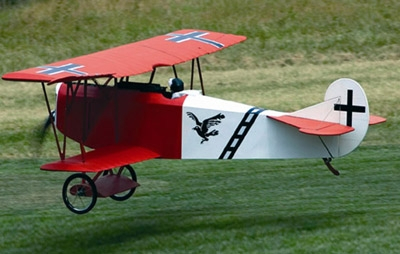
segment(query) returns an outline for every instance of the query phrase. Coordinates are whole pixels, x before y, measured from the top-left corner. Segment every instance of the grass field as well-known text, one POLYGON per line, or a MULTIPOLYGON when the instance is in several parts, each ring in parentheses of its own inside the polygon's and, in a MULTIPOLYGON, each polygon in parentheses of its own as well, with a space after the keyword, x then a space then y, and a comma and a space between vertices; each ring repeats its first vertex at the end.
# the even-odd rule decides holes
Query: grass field
POLYGON ((397 172, 400 163, 396 161, 400 149, 396 146, 361 147, 355 154, 336 161, 335 165, 342 169, 342 175, 336 178, 325 169, 320 161, 311 160, 245 161, 149 161, 136 166, 142 185, 133 198, 121 204, 109 199, 99 200, 95 208, 90 214, 82 216, 73 215, 63 207, 59 189, 67 175, 61 174, 39 173, 31 168, 40 166, 41 161, 31 159, 3 160, 1 175, 3 189, 8 189, 1 196, 2 250, 11 253, 133 253, 217 253, 368 253, 396 253, 398 249, 399 211, 398 183, 400 178, 397 172))
POLYGON ((55 147, 49 135, 40 149, 33 141, 34 129, 45 119, 45 107, 40 86, 36 84, 0 82, 0 253, 397 253, 400 248, 400 203, 399 188, 400 178, 399 103, 398 75, 400 30, 399 3, 395 1, 247 1, 240 0, 200 1, 140 1, 73 0, 61 1, 0 1, 0 73, 31 67, 122 44, 187 27, 207 29, 247 35, 247 42, 203 58, 204 76, 208 95, 284 111, 292 111, 321 101, 329 84, 339 77, 350 77, 360 82, 368 96, 371 112, 388 118, 385 124, 371 127, 360 147, 348 156, 334 160, 333 165, 341 171, 341 176, 335 177, 326 168, 321 160, 310 159, 298 160, 181 161, 177 160, 153 160, 134 165, 141 186, 132 198, 124 202, 117 202, 110 199, 99 199, 95 207, 89 214, 78 216, 68 211, 62 202, 61 187, 68 174, 39 171, 40 165, 56 158, 55 147))

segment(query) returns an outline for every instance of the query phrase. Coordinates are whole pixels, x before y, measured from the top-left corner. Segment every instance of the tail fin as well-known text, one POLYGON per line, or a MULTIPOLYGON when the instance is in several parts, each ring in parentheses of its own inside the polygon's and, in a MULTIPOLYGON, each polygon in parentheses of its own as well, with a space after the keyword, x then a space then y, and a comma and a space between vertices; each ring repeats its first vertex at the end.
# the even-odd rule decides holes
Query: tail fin
POLYGON ((342 78, 333 82, 328 88, 326 92, 324 102, 295 112, 289 115, 296 117, 306 118, 320 121, 334 123, 353 128, 353 130, 347 133, 335 136, 321 137, 327 141, 326 143, 333 157, 338 157, 346 155, 358 147, 365 136, 369 125, 369 108, 367 98, 363 89, 356 81, 346 78, 342 78))
POLYGON ((341 136, 340 135, 338 156, 343 156, 349 153, 359 146, 366 134, 368 129, 370 115, 368 101, 365 93, 360 84, 351 79, 343 78, 335 81, 328 87, 325 96, 325 101, 331 100, 335 101, 332 114, 331 114, 340 124, 353 127, 354 131, 341 136))

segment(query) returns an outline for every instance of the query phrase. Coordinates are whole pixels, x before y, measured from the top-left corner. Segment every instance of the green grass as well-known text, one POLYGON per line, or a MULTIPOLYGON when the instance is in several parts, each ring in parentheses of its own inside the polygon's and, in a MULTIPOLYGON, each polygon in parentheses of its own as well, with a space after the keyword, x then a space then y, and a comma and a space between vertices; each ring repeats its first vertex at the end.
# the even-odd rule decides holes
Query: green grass
POLYGON ((249 39, 246 43, 225 51, 225 53, 210 56, 208 60, 214 63, 207 68, 218 69, 265 67, 276 65, 284 66, 296 64, 309 63, 319 64, 332 63, 338 64, 346 61, 398 59, 400 32, 399 2, 394 0, 378 1, 318 1, 296 0, 274 1, 257 0, 251 1, 233 0, 203 1, 169 0, 127 1, 89 0, 85 1, 73 0, 67 1, 31 0, 19 5, 7 5, 0 10, 0 35, 2 39, 0 49, 2 59, 0 73, 16 69, 20 69, 88 53, 183 28, 199 28, 246 35, 249 39))
POLYGON ((396 233, 400 226, 398 219, 400 206, 397 188, 400 177, 397 173, 399 165, 396 159, 400 151, 398 146, 362 147, 348 157, 339 160, 334 164, 343 172, 340 177, 332 176, 319 160, 226 161, 168 161, 158 160, 141 163, 135 166, 141 183, 134 198, 121 203, 108 199, 101 199, 90 214, 82 216, 74 215, 64 208, 60 195, 61 187, 66 175, 54 173, 38 172, 31 168, 40 166, 41 161, 29 159, 21 160, 3 160, 1 168, 1 187, 10 191, 4 192, 0 199, 2 206, 0 213, 2 240, 0 247, 6 253, 44 253, 130 253, 134 252, 213 253, 217 252, 232 253, 254 252, 259 253, 376 253, 380 252, 395 253, 399 246, 399 237, 396 233))
MULTIPOLYGON (((112 1, 106 0, 28 1, 0 1, 0 73, 36 66, 138 40, 182 28, 199 28, 246 35, 249 39, 244 43, 202 59, 207 94, 272 109, 291 111, 320 102, 329 84, 339 77, 350 77, 360 82, 368 96, 371 112, 387 117, 387 123, 372 127, 358 149, 347 157, 334 160, 332 164, 342 172, 341 176, 335 177, 326 168, 321 160, 257 160, 207 161, 153 160, 134 165, 141 185, 133 197, 125 202, 117 202, 110 199, 99 199, 95 207, 89 214, 78 216, 66 210, 61 197, 61 186, 70 174, 39 171, 40 165, 56 158, 55 146, 50 135, 39 149, 34 141, 34 130, 46 117, 40 84, 0 82, 0 253, 301 253, 396 253, 400 248, 399 228, 400 200, 398 189, 400 181, 398 155, 400 151, 399 132, 399 91, 397 87, 399 59, 400 21, 398 1, 245 1, 241 0, 199 1, 112 1)), ((164 84, 168 77, 164 75, 157 81, 164 84)), ((184 80, 190 75, 182 68, 184 80)), ((48 87, 50 95, 55 87, 48 87)))

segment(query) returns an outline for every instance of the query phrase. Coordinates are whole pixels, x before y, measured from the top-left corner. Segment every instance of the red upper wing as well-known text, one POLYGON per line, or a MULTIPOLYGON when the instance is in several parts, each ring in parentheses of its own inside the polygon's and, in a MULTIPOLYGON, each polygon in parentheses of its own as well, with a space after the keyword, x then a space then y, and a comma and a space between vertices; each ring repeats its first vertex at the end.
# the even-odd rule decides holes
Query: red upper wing
POLYGON ((102 76, 121 77, 136 75, 151 71, 158 66, 170 66, 185 62, 203 55, 212 53, 241 42, 247 37, 236 35, 200 30, 186 29, 155 37, 141 41, 82 56, 77 57, 49 64, 14 72, 8 73, 2 76, 2 79, 16 81, 47 82, 51 83, 102 76))

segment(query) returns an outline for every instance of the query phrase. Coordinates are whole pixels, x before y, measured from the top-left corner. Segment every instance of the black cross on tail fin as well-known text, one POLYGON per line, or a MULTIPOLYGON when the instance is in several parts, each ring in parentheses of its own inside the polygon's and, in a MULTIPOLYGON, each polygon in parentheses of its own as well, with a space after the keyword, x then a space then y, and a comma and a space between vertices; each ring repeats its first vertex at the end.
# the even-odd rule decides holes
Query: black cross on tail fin
POLYGON ((353 105, 353 90, 349 90, 351 89, 347 90, 347 105, 343 104, 335 104, 334 106, 334 110, 341 111, 346 111, 347 114, 346 125, 352 127, 352 117, 353 112, 360 113, 365 113, 365 111, 366 111, 364 106, 359 106, 353 105))

